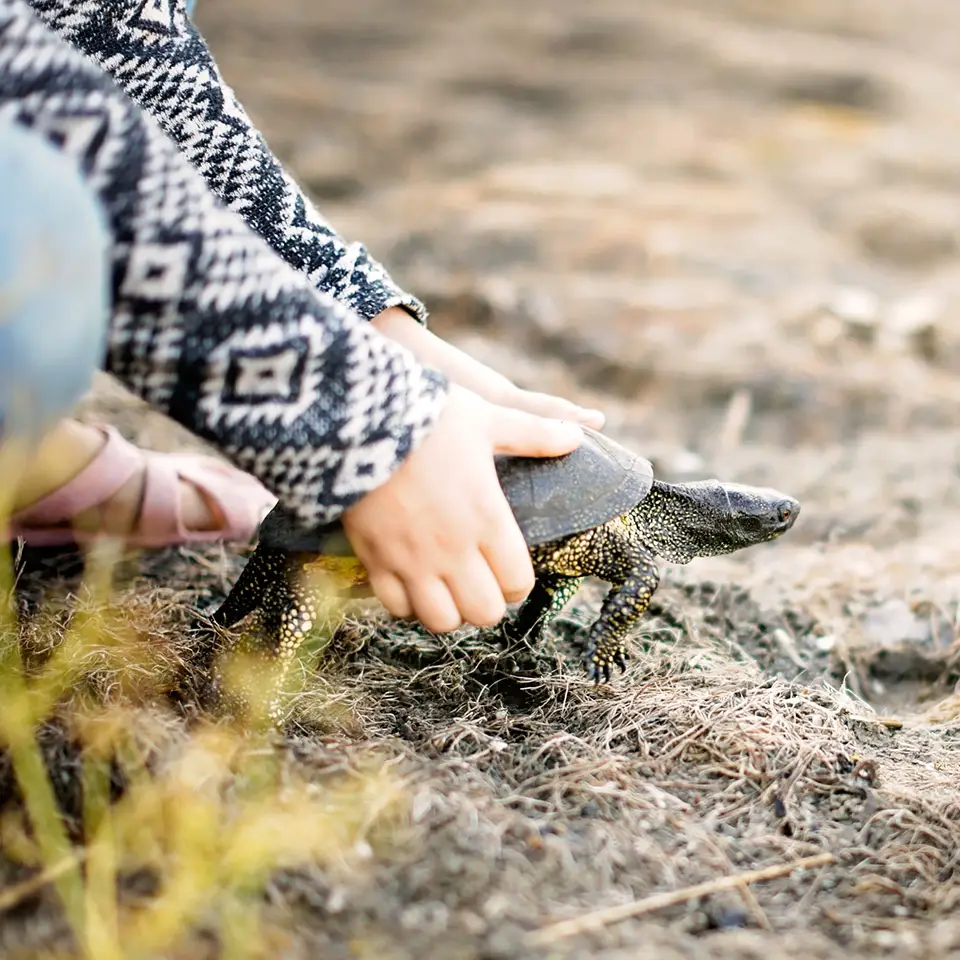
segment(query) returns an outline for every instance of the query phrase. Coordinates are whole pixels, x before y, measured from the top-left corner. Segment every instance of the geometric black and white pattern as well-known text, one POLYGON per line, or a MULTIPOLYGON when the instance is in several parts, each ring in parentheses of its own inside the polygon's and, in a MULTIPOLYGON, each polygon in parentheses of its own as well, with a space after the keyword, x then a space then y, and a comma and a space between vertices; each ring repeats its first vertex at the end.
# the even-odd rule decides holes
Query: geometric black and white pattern
MULTIPOLYGON (((135 13, 131 18, 131 22, 141 29, 161 35, 171 35, 174 30, 174 5, 168 0, 138 0, 135 13)), ((106 6, 101 1, 100 7, 106 6)))
POLYGON ((242 348, 235 349, 230 353, 222 399, 223 405, 264 404, 274 404, 288 406, 303 398, 309 344, 306 338, 294 338, 274 346, 242 348))
POLYGON ((194 245, 188 238, 179 242, 155 243, 143 242, 131 248, 121 293, 131 299, 148 300, 162 303, 178 297, 181 290, 185 288, 189 269, 194 258, 194 245))
MULTIPOLYGON (((444 403, 447 382, 438 372, 422 367, 408 351, 379 334, 364 320, 392 302, 410 303, 376 265, 320 227, 292 227, 305 208, 270 233, 244 179, 265 168, 258 147, 228 137, 235 151, 217 164, 191 164, 177 143, 92 60, 48 26, 26 0, 0 0, 0 124, 12 121, 32 129, 73 159, 103 206, 112 239, 113 281, 107 369, 143 398, 219 448, 238 465, 256 475, 305 524, 326 522, 386 479, 433 425, 444 403), (325 269, 331 281, 321 290, 314 284, 325 269), (227 173, 231 163, 242 181, 242 190, 227 173), (216 193, 233 197, 230 210, 216 193)), ((108 25, 121 9, 144 46, 163 45, 184 28, 183 6, 161 0, 49 3, 35 3, 67 34, 79 38, 91 24, 90 9, 95 5, 108 25)), ((205 87, 202 98, 195 88, 182 112, 183 124, 198 104, 225 96, 205 87)), ((271 210, 275 226, 291 192, 271 210)), ((142 76, 142 61, 130 61, 128 74, 142 76)), ((182 63, 174 89, 190 73, 182 63)), ((169 61, 160 57, 158 87, 169 61)), ((219 115, 240 117, 232 106, 219 115)))
POLYGON ((308 414, 318 395, 327 389, 340 396, 343 386, 323 383, 323 358, 329 346, 326 332, 308 315, 298 321, 269 327, 255 327, 233 332, 214 347, 207 356, 207 378, 198 404, 209 422, 242 423, 274 423, 293 427, 298 419, 308 414))
POLYGON ((371 258, 362 243, 346 243, 323 218, 278 161, 223 78, 206 43, 186 13, 184 0, 29 0, 38 15, 62 37, 98 62, 128 95, 154 117, 229 208, 239 213, 288 263, 307 275, 313 285, 351 306, 361 316, 369 320, 388 306, 403 305, 422 321, 427 316, 422 302, 398 288, 382 265, 371 258))

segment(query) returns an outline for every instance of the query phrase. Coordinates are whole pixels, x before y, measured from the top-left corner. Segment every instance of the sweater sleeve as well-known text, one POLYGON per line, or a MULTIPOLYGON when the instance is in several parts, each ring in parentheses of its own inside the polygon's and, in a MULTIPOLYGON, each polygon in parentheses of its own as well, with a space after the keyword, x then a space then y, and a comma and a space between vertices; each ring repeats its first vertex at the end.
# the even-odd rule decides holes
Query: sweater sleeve
POLYGON ((359 315, 370 320, 389 306, 402 306, 423 323, 427 313, 421 301, 399 289, 383 266, 370 257, 362 244, 345 242, 323 218, 278 161, 224 80, 207 46, 186 13, 184 0, 29 0, 40 17, 62 37, 97 61, 126 93, 154 117, 229 208, 240 214, 289 265, 306 274, 313 285, 346 303, 359 315))
POLYGON ((259 478, 305 524, 328 522, 366 493, 383 483, 432 427, 444 403, 446 382, 439 373, 421 367, 410 353, 382 335, 340 301, 315 289, 304 275, 283 261, 236 213, 226 208, 155 121, 119 90, 107 74, 40 21, 25 0, 0 0, 0 119, 33 128, 72 158, 104 208, 111 238, 113 312, 110 321, 106 367, 137 394, 222 450, 230 459, 259 478))

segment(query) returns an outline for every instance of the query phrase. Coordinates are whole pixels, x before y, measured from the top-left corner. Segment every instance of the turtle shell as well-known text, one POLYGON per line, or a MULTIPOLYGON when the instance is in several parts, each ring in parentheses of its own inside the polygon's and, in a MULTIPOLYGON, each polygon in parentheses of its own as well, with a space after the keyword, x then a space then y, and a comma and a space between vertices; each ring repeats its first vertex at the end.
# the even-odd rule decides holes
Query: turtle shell
MULTIPOLYGON (((577 449, 568 454, 553 458, 497 456, 495 465, 500 483, 527 544, 533 546, 590 529, 626 512, 642 500, 652 487, 653 469, 649 461, 589 428, 582 428, 586 438, 577 449)), ((352 550, 339 522, 304 531, 279 504, 262 521, 259 532, 260 543, 268 549, 336 556, 351 556, 352 550)))
POLYGON ((590 529, 626 512, 639 503, 651 489, 654 469, 648 460, 626 449, 609 438, 588 428, 582 428, 586 438, 572 453, 554 458, 498 457, 496 466, 502 488, 528 545, 533 546, 590 529))

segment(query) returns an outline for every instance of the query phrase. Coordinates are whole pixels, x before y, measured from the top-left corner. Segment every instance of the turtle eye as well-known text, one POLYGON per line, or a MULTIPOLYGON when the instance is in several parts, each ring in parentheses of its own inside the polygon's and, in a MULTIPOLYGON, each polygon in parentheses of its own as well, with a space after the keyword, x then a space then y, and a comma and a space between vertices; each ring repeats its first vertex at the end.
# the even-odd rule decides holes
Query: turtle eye
POLYGON ((778 509, 778 517, 781 522, 784 522, 790 519, 793 514, 793 511, 791 506, 785 504, 781 504, 778 509))

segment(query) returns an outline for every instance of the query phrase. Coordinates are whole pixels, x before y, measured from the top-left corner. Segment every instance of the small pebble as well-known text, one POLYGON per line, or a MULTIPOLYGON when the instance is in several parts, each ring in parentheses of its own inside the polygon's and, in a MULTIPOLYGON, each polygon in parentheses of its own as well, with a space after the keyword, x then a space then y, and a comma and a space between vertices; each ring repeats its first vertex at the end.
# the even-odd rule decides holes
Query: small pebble
POLYGON ((740 908, 726 908, 720 911, 716 919, 716 925, 719 930, 728 929, 743 928, 747 926, 748 920, 746 912, 740 908))
POLYGON ((880 314, 880 301, 878 296, 872 291, 862 288, 851 288, 839 289, 827 304, 828 309, 836 316, 843 320, 853 324, 867 326, 874 326, 879 322, 880 314))

